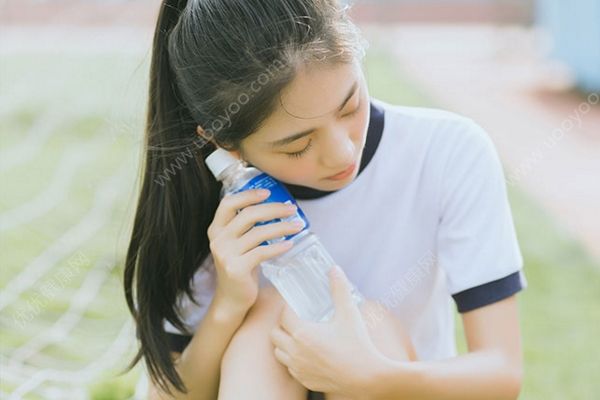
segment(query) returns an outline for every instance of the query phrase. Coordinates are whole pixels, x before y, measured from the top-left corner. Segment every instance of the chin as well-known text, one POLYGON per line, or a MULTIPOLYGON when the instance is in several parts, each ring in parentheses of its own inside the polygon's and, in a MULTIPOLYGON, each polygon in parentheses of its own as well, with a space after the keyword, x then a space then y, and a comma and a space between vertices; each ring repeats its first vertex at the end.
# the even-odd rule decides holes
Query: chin
POLYGON ((355 172, 354 174, 344 180, 339 181, 324 179, 322 179, 316 182, 300 182, 298 183, 281 180, 284 183, 293 185, 302 186, 310 188, 317 190, 326 191, 333 191, 341 189, 354 181, 357 175, 355 172))
POLYGON ((327 183, 322 190, 329 191, 334 190, 338 190, 347 186, 353 182, 356 176, 354 175, 353 175, 342 181, 326 181, 327 183))

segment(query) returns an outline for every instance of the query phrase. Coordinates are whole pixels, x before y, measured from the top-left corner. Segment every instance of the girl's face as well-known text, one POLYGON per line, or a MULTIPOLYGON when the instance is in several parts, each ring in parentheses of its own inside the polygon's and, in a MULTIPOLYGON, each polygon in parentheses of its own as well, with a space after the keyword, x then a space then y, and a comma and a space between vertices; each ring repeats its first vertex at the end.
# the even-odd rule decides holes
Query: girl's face
POLYGON ((281 93, 277 108, 264 122, 258 130, 243 140, 239 152, 231 152, 254 166, 279 180, 289 184, 300 185, 327 191, 337 190, 349 184, 357 175, 366 138, 370 111, 369 96, 363 73, 358 63, 323 66, 306 66, 299 71, 295 78, 281 93), (345 172, 342 176, 332 177, 341 173, 345 172))

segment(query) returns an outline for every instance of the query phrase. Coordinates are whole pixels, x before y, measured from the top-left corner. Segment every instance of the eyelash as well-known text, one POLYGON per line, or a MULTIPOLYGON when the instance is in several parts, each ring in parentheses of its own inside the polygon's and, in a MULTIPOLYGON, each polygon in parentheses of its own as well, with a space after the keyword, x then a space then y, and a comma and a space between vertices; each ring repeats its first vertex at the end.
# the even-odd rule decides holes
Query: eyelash
MULTIPOLYGON (((312 139, 310 139, 308 145, 302 150, 298 152, 290 153, 285 153, 291 158, 299 158, 303 156, 312 146, 312 139)), ((349 117, 353 116, 353 115, 357 114, 360 109, 360 102, 359 105, 352 111, 342 116, 342 118, 349 117)))
POLYGON ((357 114, 361 107, 361 103, 359 102, 358 106, 352 111, 342 116, 342 118, 346 117, 350 117, 356 114, 357 114))
POLYGON ((290 153, 286 153, 289 157, 294 158, 299 158, 303 156, 312 146, 312 139, 310 139, 308 145, 302 150, 298 152, 290 153))

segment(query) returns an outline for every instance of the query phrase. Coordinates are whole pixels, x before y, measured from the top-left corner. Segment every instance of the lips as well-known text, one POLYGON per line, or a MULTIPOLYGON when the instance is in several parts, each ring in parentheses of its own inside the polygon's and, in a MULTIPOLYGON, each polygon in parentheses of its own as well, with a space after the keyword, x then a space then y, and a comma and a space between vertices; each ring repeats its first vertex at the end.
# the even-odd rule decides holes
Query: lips
POLYGON ((328 177, 328 179, 340 179, 345 178, 345 177, 353 172, 355 168, 356 164, 357 163, 354 163, 341 172, 335 175, 328 177))

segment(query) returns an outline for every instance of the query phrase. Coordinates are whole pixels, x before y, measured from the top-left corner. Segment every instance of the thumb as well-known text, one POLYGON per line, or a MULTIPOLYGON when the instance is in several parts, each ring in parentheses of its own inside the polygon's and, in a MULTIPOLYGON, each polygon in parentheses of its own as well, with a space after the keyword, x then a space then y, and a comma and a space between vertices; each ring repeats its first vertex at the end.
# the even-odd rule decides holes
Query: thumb
POLYGON ((355 304, 352 296, 351 285, 344 272, 339 266, 335 265, 329 270, 331 292, 335 310, 335 314, 334 318, 338 318, 338 316, 353 318, 358 310, 355 304))

